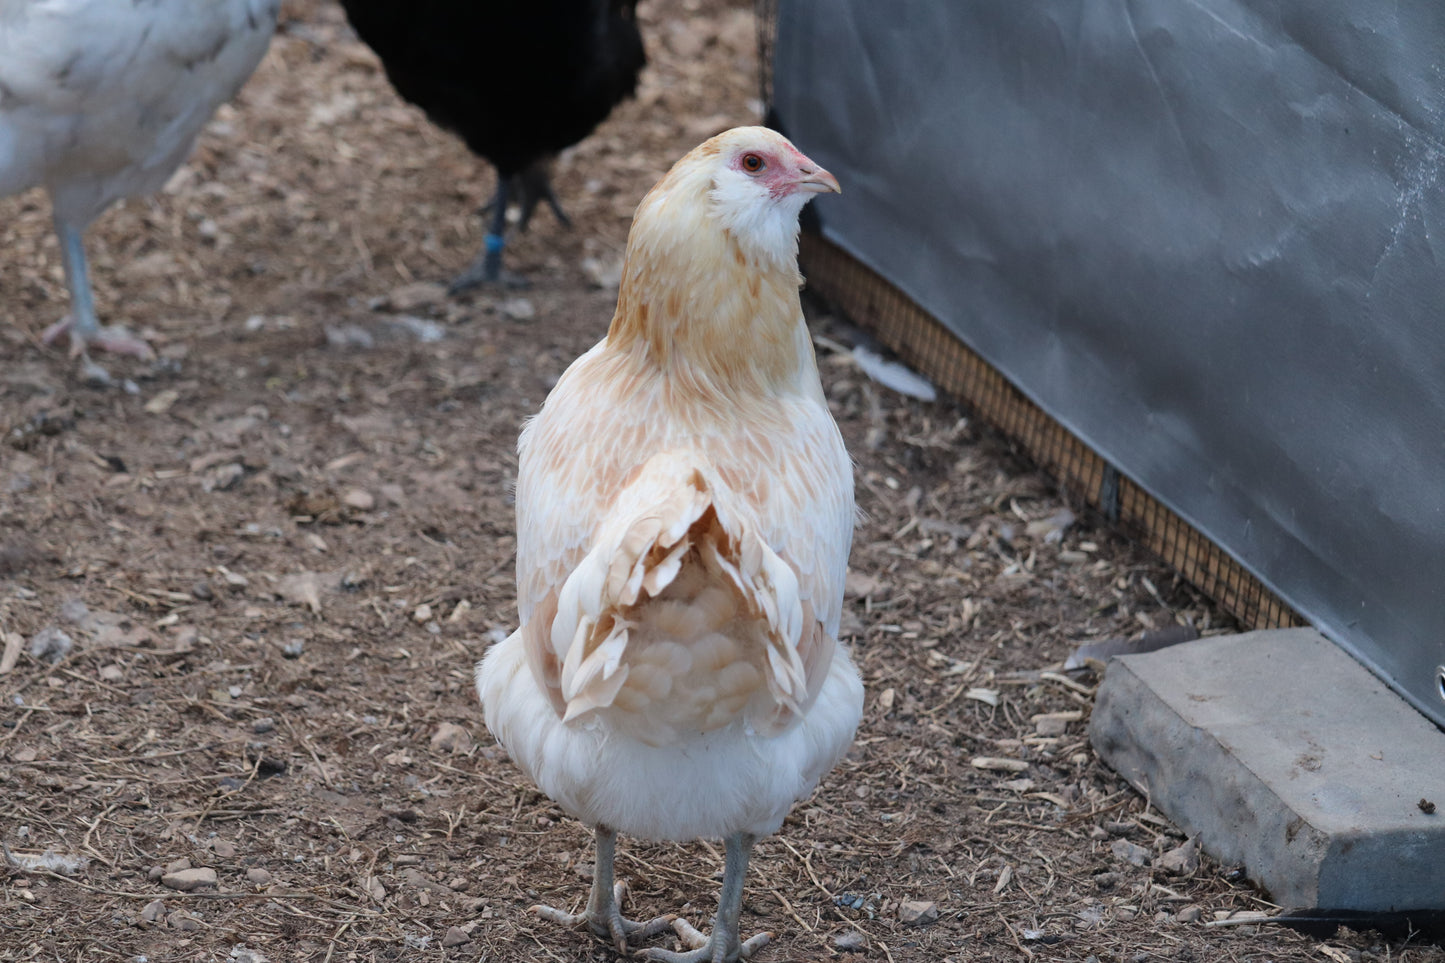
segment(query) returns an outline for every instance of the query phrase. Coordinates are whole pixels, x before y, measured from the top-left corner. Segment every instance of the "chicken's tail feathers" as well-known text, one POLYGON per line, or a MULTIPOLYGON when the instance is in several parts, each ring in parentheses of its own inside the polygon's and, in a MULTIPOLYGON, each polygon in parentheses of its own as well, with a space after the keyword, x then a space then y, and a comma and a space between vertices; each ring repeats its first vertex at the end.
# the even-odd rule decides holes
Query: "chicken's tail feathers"
POLYGON ((666 643, 646 653, 638 651, 639 639, 694 641, 705 651, 717 635, 735 637, 741 624, 756 626, 764 651, 755 658, 770 699, 751 701, 767 709, 749 720, 764 730, 783 729, 804 711, 821 684, 831 653, 831 641, 818 625, 810 604, 801 595, 797 574, 735 507, 736 499, 701 458, 689 452, 667 452, 653 456, 637 470, 599 526, 591 550, 563 583, 551 627, 551 654, 560 662, 559 693, 569 721, 615 704, 635 667, 641 675, 624 695, 634 702, 661 685, 669 691, 673 680, 690 670, 676 661, 690 662, 703 656, 672 654, 666 643), (813 657, 825 655, 820 670, 813 657))

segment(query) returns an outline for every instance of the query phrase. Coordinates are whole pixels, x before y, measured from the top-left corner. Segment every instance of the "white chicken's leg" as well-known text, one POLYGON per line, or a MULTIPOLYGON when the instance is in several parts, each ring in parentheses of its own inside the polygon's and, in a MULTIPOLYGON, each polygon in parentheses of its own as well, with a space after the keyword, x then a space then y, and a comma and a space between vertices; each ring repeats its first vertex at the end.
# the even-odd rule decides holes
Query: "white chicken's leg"
POLYGON ((672 913, 646 922, 629 921, 620 914, 620 903, 626 885, 614 883, 614 860, 616 831, 600 824, 595 831, 596 855, 593 880, 587 908, 582 914, 572 914, 546 905, 535 905, 528 910, 541 918, 569 926, 586 924, 593 934, 602 939, 610 939, 620 955, 629 956, 628 941, 646 939, 669 928, 676 918, 672 913))
POLYGON ((759 934, 740 942, 739 925, 744 883, 751 849, 756 840, 751 836, 740 834, 725 839, 725 868, 718 908, 710 936, 706 937, 680 917, 672 925, 682 941, 693 949, 684 953, 650 948, 646 955, 648 959, 667 963, 732 963, 748 959, 771 939, 771 933, 759 934))
POLYGON ((113 352, 133 355, 144 360, 153 360, 154 354, 149 344, 120 328, 106 328, 99 324, 95 312, 81 230, 56 216, 54 223, 60 245, 72 310, 68 316, 45 330, 41 339, 48 344, 63 334, 69 335, 72 356, 84 354, 91 345, 113 352))

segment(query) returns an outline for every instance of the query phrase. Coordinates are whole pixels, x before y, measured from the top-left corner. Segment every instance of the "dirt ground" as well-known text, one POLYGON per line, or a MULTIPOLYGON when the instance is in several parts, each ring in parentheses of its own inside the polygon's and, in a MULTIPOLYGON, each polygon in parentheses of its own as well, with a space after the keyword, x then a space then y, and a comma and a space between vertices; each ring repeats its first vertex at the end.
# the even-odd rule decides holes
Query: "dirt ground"
MULTIPOLYGON (((604 333, 616 292, 610 288, 635 202, 674 159, 712 132, 757 118, 754 20, 748 7, 718 0, 646 0, 641 11, 651 60, 638 97, 559 163, 556 185, 577 227, 565 232, 544 211, 508 255, 534 286, 448 301, 437 284, 465 266, 482 240, 477 210, 493 187, 486 166, 396 98, 333 4, 294 2, 263 66, 161 196, 116 207, 88 234, 100 312, 152 338, 161 361, 103 358, 117 385, 84 386, 62 350, 40 346, 37 335, 67 307, 44 195, 0 200, 0 634, 22 650, 0 682, 0 838, 13 854, 0 869, 0 960, 558 960, 610 960, 612 951, 525 913, 536 900, 580 906, 589 883, 591 838, 518 775, 484 729, 471 681, 473 663, 514 625, 512 484, 517 430, 567 363, 604 333)), ((1208 634, 1232 628, 1207 602, 1090 518, 1073 519, 1052 487, 952 404, 912 402, 871 384, 842 352, 857 334, 816 308, 826 391, 857 463, 862 522, 853 555, 845 629, 869 687, 855 749, 775 837, 760 842, 747 883, 744 929, 776 934, 761 961, 867 958, 880 961, 1445 960, 1440 950, 1343 932, 1323 943, 1279 929, 1209 925, 1233 913, 1271 910, 1232 867, 1188 860, 1181 835, 1096 759, 1084 734, 1095 676, 1050 673, 1077 643, 1187 623, 1208 634)), ((705 928, 716 903, 720 847, 622 841, 618 864, 638 916, 676 910, 705 928)))

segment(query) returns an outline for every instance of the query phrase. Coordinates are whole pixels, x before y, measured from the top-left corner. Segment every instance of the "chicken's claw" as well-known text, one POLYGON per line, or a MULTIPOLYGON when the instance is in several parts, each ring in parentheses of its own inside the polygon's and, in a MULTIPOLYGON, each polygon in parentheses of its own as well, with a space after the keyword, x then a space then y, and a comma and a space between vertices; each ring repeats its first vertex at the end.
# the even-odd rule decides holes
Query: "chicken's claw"
POLYGON ((630 920, 622 916, 620 909, 629 892, 625 882, 618 882, 613 888, 613 897, 609 904, 594 911, 591 907, 582 913, 571 913, 549 906, 539 904, 529 907, 528 912, 548 921, 571 927, 585 925, 598 939, 610 941, 621 956, 631 955, 630 943, 647 939, 673 927, 678 918, 675 914, 668 914, 643 922, 630 920))

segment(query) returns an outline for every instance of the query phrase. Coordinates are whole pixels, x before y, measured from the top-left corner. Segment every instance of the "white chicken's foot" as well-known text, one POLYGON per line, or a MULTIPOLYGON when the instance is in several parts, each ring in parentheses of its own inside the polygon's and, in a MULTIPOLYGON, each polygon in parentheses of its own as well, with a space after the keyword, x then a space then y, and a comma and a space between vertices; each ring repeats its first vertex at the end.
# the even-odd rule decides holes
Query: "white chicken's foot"
POLYGON ((732 963, 749 958, 772 939, 772 933, 760 933, 743 942, 738 935, 744 881, 751 849, 755 841, 754 837, 738 834, 725 840, 726 856, 724 875, 718 908, 711 933, 707 937, 680 917, 672 925, 680 940, 691 949, 682 952, 650 948, 646 953, 647 959, 664 963, 732 963))
POLYGON ((131 355, 145 361, 155 360, 154 349, 144 340, 131 334, 122 327, 109 327, 96 325, 90 334, 83 333, 72 317, 68 316, 45 329, 41 336, 43 343, 50 344, 62 336, 68 336, 71 345, 70 353, 73 358, 84 354, 90 346, 113 353, 131 355))
POLYGON ((745 961, 751 959, 754 954, 772 940, 772 933, 760 933, 737 944, 735 956, 727 955, 727 938, 718 936, 719 931, 715 926, 712 937, 704 934, 680 917, 672 923, 672 928, 682 942, 692 950, 685 952, 650 949, 647 954, 647 959, 663 961, 667 963, 728 963, 733 960, 745 961))
POLYGON ((96 318, 81 230, 56 215, 54 224, 60 244, 64 270, 71 301, 71 313, 42 332, 42 341, 49 344, 63 335, 69 336, 71 357, 86 355, 91 345, 114 353, 129 354, 147 361, 155 359, 154 352, 148 343, 121 328, 102 327, 96 318))
POLYGON ((644 922, 629 920, 622 916, 620 908, 627 894, 626 883, 614 883, 613 857, 615 852, 616 832, 607 827, 599 825, 596 830, 596 859, 592 886, 586 911, 574 914, 546 905, 533 905, 528 911, 541 918, 567 926, 586 925, 597 938, 610 941, 620 955, 630 956, 629 942, 649 938, 668 929, 677 918, 673 913, 644 922))

